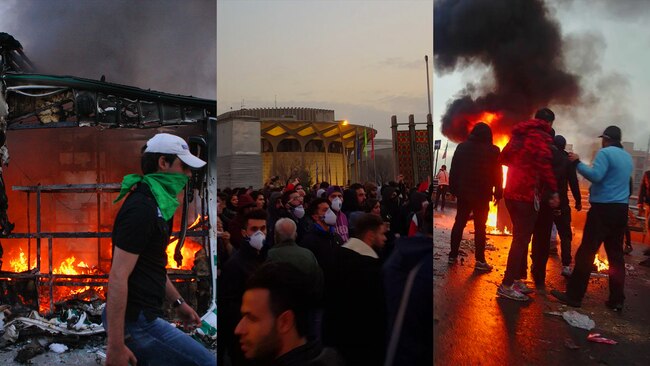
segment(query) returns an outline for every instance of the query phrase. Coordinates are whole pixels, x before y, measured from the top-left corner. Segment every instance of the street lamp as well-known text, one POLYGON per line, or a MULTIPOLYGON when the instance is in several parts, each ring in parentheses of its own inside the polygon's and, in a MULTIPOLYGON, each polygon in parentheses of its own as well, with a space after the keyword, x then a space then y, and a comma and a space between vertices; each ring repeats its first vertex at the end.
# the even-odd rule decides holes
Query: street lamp
POLYGON ((342 123, 343 126, 347 126, 349 124, 348 120, 343 120, 342 123))

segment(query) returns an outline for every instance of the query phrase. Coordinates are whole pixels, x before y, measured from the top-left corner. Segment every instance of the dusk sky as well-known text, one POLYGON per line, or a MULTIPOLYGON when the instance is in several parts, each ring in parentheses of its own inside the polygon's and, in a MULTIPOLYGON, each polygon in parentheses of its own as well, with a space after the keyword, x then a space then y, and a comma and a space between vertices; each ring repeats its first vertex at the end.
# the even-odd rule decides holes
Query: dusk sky
MULTIPOLYGON (((549 105, 557 113, 554 127, 558 133, 567 137, 568 143, 574 144, 577 153, 589 158, 589 145, 599 141, 597 137, 607 125, 616 124, 622 128, 624 141, 635 142, 635 149, 645 151, 650 137, 650 123, 646 120, 650 110, 650 73, 647 68, 650 63, 650 35, 645 24, 650 16, 650 7, 646 1, 640 0, 609 1, 604 0, 556 0, 547 2, 550 14, 559 22, 565 45, 565 57, 570 70, 580 76, 585 94, 583 103, 566 108, 549 105)), ((447 104, 466 84, 490 76, 490 70, 484 65, 473 64, 469 67, 444 74, 436 73, 434 91, 434 123, 438 138, 443 139, 443 147, 447 138, 440 135, 440 117, 444 113, 447 104)), ((450 152, 456 145, 449 143, 450 152)))
POLYGON ((432 79, 433 37, 432 33, 433 5, 432 0, 398 1, 261 1, 219 0, 217 6, 217 113, 240 109, 242 101, 245 108, 273 107, 277 98, 277 107, 307 107, 333 109, 337 120, 347 119, 354 124, 373 125, 378 131, 378 138, 390 138, 390 115, 397 115, 400 122, 407 122, 408 114, 414 114, 417 122, 425 122, 428 113, 425 56, 429 56, 429 72, 432 79))

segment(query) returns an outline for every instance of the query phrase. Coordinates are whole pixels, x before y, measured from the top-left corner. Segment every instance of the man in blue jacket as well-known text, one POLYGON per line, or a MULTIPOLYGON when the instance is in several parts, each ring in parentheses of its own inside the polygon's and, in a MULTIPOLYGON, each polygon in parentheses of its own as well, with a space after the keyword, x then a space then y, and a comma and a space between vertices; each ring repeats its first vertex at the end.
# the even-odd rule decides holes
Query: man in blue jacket
POLYGON ((576 254, 575 261, 575 268, 568 282, 566 293, 554 290, 550 293, 562 302, 574 307, 579 307, 586 291, 593 262, 600 246, 604 242, 610 267, 609 272, 609 284, 610 294, 606 306, 611 309, 618 312, 622 311, 624 299, 624 288, 625 272, 623 246, 623 238, 627 224, 627 216, 630 190, 629 181, 633 168, 633 162, 630 154, 625 151, 621 144, 622 133, 619 127, 609 125, 601 136, 603 148, 598 151, 591 167, 579 161, 579 156, 573 153, 569 154, 569 159, 577 164, 577 171, 592 183, 589 198, 591 207, 587 215, 582 242, 576 254))

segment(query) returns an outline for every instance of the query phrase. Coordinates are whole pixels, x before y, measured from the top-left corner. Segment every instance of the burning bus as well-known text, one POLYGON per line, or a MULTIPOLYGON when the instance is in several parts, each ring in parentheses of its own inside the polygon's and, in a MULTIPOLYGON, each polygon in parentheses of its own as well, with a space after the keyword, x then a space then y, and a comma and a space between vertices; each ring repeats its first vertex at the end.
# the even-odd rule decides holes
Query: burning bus
POLYGON ((190 151, 209 163, 204 170, 194 173, 182 199, 183 208, 173 219, 173 236, 168 247, 168 274, 183 296, 202 314, 215 302, 216 204, 216 101, 149 90, 97 80, 74 77, 38 74, 18 42, 6 33, 0 33, 0 132, 7 134, 5 145, 12 159, 2 170, 8 204, 8 218, 15 226, 1 236, 0 265, 0 302, 35 309, 45 314, 68 301, 104 301, 112 254, 111 235, 112 225, 119 206, 112 203, 117 196, 122 178, 126 174, 140 172, 140 151, 148 139, 160 132, 170 132, 190 141, 190 151))

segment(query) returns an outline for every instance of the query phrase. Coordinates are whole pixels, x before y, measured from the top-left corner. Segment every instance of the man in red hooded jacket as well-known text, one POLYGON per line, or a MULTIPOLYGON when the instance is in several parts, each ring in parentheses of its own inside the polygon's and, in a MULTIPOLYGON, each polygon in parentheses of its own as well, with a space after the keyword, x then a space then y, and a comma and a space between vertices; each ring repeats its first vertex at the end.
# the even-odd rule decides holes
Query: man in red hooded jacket
POLYGON ((519 123, 513 128, 512 137, 501 153, 499 160, 501 164, 508 167, 507 179, 504 194, 507 208, 513 223, 513 237, 503 281, 497 291, 498 295, 512 300, 525 301, 529 299, 526 293, 533 292, 521 280, 526 278, 526 259, 528 244, 531 240, 542 200, 546 200, 551 207, 557 207, 559 203, 559 196, 557 192, 557 183, 552 167, 552 154, 551 149, 552 139, 550 134, 553 122, 555 118, 554 113, 548 107, 538 110, 534 119, 519 123))

